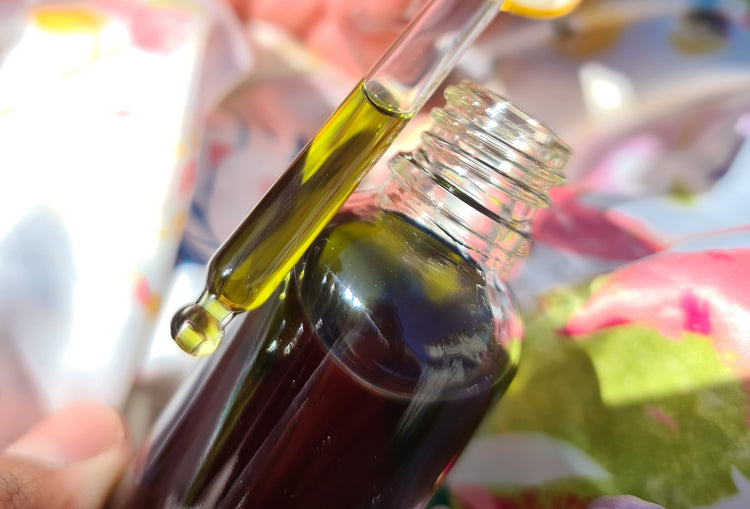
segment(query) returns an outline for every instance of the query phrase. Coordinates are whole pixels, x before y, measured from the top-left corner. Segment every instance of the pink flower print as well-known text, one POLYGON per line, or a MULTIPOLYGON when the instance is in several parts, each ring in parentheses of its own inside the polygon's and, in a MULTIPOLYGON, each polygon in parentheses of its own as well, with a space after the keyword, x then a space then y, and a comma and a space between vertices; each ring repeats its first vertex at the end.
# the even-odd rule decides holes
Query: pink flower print
POLYGON ((549 493, 537 488, 528 488, 515 493, 504 495, 497 494, 493 496, 494 498, 493 505, 489 506, 482 505, 478 506, 467 505, 472 509, 587 509, 593 498, 567 492, 555 493, 549 493))
POLYGON ((136 279, 134 286, 134 293, 136 300, 150 318, 154 318, 160 309, 161 301, 161 296, 159 292, 153 291, 147 277, 143 275, 139 275, 136 279))
POLYGON ((553 203, 553 208, 537 212, 532 226, 533 236, 537 241, 546 243, 560 250, 608 260, 635 260, 662 250, 663 246, 648 235, 644 226, 625 217, 614 217, 611 212, 582 204, 576 191, 564 187, 555 189, 550 193, 553 203))
POLYGON ((135 46, 146 51, 163 54, 169 53, 180 47, 187 38, 189 29, 188 25, 189 17, 184 12, 171 9, 143 9, 141 13, 133 18, 130 23, 131 33, 135 46))
POLYGON ((684 331, 709 335, 721 358, 739 375, 750 375, 750 285, 748 279, 750 272, 750 249, 733 249, 692 252, 670 252, 654 255, 627 265, 617 270, 597 288, 587 302, 571 316, 562 332, 572 335, 581 335, 620 324, 634 323, 649 324, 669 338, 679 339, 684 331))
POLYGON ((147 4, 125 0, 98 0, 94 3, 101 9, 126 21, 129 25, 133 43, 136 47, 145 51, 162 54, 167 54, 175 50, 183 44, 189 35, 192 17, 189 11, 176 7, 151 3, 147 4))
POLYGON ((179 182, 179 187, 178 192, 181 197, 189 196, 193 191, 195 184, 197 173, 197 163, 195 159, 191 157, 183 166, 180 173, 179 182))
POLYGON ((466 509, 493 509, 495 506, 495 500, 488 486, 476 485, 478 486, 459 486, 451 487, 451 491, 454 497, 460 501, 460 507, 466 509))
POLYGON ((219 142, 214 142, 209 145, 208 152, 209 168, 216 170, 227 156, 233 151, 233 147, 227 144, 219 142))
POLYGON ((655 422, 664 426, 674 432, 679 431, 679 424, 673 416, 668 414, 658 407, 650 405, 644 405, 644 413, 655 422))

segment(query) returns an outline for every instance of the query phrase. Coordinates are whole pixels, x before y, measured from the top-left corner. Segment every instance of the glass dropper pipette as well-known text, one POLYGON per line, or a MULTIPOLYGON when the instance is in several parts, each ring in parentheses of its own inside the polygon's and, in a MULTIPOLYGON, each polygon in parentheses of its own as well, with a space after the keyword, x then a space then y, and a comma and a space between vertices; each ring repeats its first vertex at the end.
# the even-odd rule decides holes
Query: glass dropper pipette
POLYGON ((182 349, 194 355, 207 355, 214 351, 223 337, 223 329, 233 316, 256 307, 268 298, 326 224, 344 203, 366 173, 382 155, 408 121, 424 104, 454 66, 459 57, 496 15, 503 1, 497 0, 432 0, 426 4, 381 59, 349 95, 240 225, 215 253, 209 264, 206 286, 197 301, 179 310, 172 319, 172 336, 182 349))

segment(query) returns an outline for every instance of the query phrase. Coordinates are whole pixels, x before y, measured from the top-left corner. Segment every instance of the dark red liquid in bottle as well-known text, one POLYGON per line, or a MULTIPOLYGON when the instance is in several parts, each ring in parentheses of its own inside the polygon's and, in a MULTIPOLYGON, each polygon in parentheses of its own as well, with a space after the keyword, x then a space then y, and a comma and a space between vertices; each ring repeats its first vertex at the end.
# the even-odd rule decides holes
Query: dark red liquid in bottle
POLYGON ((142 450, 128 480, 123 485, 114 505, 131 507, 378 508, 416 508, 426 503, 440 479, 469 439, 486 412, 509 382, 514 369, 498 335, 504 333, 503 321, 490 299, 482 272, 446 244, 398 216, 378 212, 363 216, 340 214, 274 296, 260 308, 248 314, 208 366, 142 450))

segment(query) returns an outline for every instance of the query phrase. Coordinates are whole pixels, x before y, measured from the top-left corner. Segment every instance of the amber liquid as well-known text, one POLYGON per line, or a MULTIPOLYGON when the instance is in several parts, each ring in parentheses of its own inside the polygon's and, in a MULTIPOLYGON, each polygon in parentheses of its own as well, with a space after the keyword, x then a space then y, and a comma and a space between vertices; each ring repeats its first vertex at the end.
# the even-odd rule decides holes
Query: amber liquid
POLYGON ((244 316, 225 348, 211 360, 206 372, 139 455, 133 475, 121 493, 118 505, 130 507, 307 508, 416 508, 425 503, 488 409, 510 381, 515 367, 496 336, 502 328, 488 300, 482 273, 443 242, 396 215, 381 212, 356 215, 340 214, 307 253, 293 273, 265 304, 244 316))

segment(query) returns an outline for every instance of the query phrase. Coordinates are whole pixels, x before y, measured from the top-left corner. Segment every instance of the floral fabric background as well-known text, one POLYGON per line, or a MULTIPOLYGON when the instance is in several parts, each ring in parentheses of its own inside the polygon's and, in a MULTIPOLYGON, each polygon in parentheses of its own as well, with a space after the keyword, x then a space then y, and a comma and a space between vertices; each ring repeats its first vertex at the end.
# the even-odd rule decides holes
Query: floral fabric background
POLYGON ((0 174, 4 192, 0 205, 0 447, 4 448, 15 436, 47 413, 78 400, 97 400, 121 408, 126 401, 161 308, 192 199, 199 135, 206 114, 249 67, 250 60, 239 23, 215 1, 54 0, 50 1, 1 0, 0 5, 0 174))
POLYGON ((546 42, 497 59, 491 70, 509 96, 553 124, 575 149, 568 185, 553 194, 553 208, 543 213, 535 224, 536 249, 514 284, 524 307, 527 340, 518 376, 452 475, 450 505, 466 508, 652 507, 651 502, 671 509, 693 507, 750 508, 750 208, 745 201, 750 191, 750 59, 749 4, 740 2, 587 2, 575 17, 557 22, 546 42), (607 495, 634 495, 641 499, 626 498, 598 498, 607 495), (539 92, 551 88, 552 100, 539 92))
MULTIPOLYGON (((562 508, 703 508, 736 509, 750 507, 750 141, 750 2, 739 0, 587 0, 570 17, 544 22, 505 17, 466 55, 447 83, 467 78, 503 94, 557 131, 574 149, 567 185, 553 193, 553 206, 536 218, 534 251, 512 282, 525 317, 525 348, 518 376, 464 454, 431 504, 458 509, 562 508)), ((310 55, 272 27, 252 24, 246 30, 253 62, 246 79, 206 116, 173 125, 174 143, 188 134, 181 153, 169 144, 160 210, 167 221, 178 211, 185 222, 182 238, 172 239, 178 225, 170 221, 166 240, 144 259, 157 262, 137 285, 127 278, 124 292, 132 297, 123 315, 136 321, 113 332, 113 342, 122 346, 121 332, 137 330, 153 342, 138 371, 126 410, 138 438, 195 360, 181 354, 169 339, 168 322, 175 309, 198 294, 207 260, 354 84, 310 55), (190 209, 169 206, 194 190, 190 209), (164 263, 177 249, 177 264, 164 263)), ((126 39, 138 52, 172 54, 186 39, 173 36, 183 18, 201 24, 200 37, 190 46, 193 57, 216 41, 201 3, 136 2, 161 15, 141 18, 159 25, 126 39)), ((201 77, 216 70, 242 68, 215 58, 198 73, 194 59, 182 63, 189 82, 184 107, 194 106, 205 84, 201 77)), ((129 0, 92 2, 120 25, 130 26, 133 7, 129 0)), ((408 146, 424 118, 417 118, 397 142, 408 146)), ((88 30, 99 17, 79 12, 72 18, 88 30)), ((133 377, 127 373, 116 390, 129 387, 133 377)), ((15 394, 5 379, 0 395, 15 394)), ((0 107, 0 125, 11 117, 0 107)), ((109 208, 102 217, 124 217, 109 208)), ((138 258, 125 266, 144 267, 138 258)), ((382 163, 369 178, 378 180, 382 163)))

